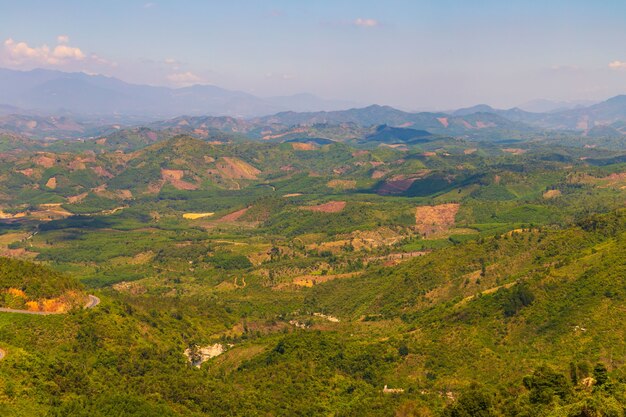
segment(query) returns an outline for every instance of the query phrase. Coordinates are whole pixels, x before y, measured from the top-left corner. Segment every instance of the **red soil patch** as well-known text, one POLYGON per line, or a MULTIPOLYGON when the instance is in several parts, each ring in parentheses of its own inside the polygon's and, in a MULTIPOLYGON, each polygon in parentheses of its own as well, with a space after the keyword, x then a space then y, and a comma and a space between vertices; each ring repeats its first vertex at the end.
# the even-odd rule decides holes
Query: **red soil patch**
POLYGON ((411 186, 417 179, 422 178, 430 172, 429 170, 424 170, 416 174, 410 176, 404 175, 398 175, 391 178, 381 185, 378 190, 378 194, 383 195, 387 195, 400 194, 408 190, 411 186))
POLYGON ((181 180, 184 176, 184 171, 180 170, 173 170, 161 169, 161 174, 163 179, 167 181, 176 180, 181 180))
POLYGON ((184 171, 180 170, 173 170, 161 169, 161 173, 163 180, 168 182, 177 189, 182 190, 194 190, 199 187, 195 184, 181 180, 184 176, 184 171))
POLYGON ((67 167, 73 171, 86 169, 86 167, 84 161, 80 158, 76 158, 68 163, 67 167))
POLYGON ((224 178, 233 179, 247 179, 252 180, 257 178, 261 171, 244 161, 237 158, 229 157, 222 157, 217 164, 217 168, 224 178))
POLYGON ((104 168, 100 166, 93 166, 95 167, 91 167, 91 168, 94 173, 100 177, 111 178, 114 176, 113 174, 108 171, 104 168))
POLYGON ((416 227, 419 232, 425 235, 428 235, 447 230, 455 224, 455 218, 460 206, 458 203, 450 203, 434 206, 420 206, 416 208, 416 227))
POLYGON ((47 187, 51 189, 56 189, 57 183, 56 177, 52 177, 47 181, 46 186, 47 187))
POLYGON ((378 194, 382 195, 386 195, 399 194, 404 192, 410 188, 410 187, 416 179, 414 178, 402 178, 400 179, 392 179, 384 183, 378 190, 378 194))
POLYGON ((448 119, 447 117, 440 117, 436 119, 446 128, 447 128, 449 124, 448 119))
POLYGON ((492 122, 487 122, 477 121, 476 123, 476 127, 480 129, 482 129, 492 127, 496 127, 496 124, 492 122))
POLYGON ((26 169, 17 171, 18 172, 28 177, 29 177, 33 176, 34 172, 34 169, 30 168, 26 169))
POLYGON ((249 209, 249 207, 247 207, 231 213, 222 217, 220 220, 226 222, 233 222, 239 220, 249 209))
POLYGON ((195 184, 180 180, 171 180, 170 182, 173 187, 179 190, 195 190, 199 187, 195 184))
POLYGON ((131 191, 129 190, 118 190, 117 192, 117 196, 121 197, 120 198, 128 200, 133 198, 133 195, 131 191))
POLYGON ((383 171, 377 170, 373 172, 372 171, 371 178, 374 179, 378 179, 384 177, 387 173, 387 171, 383 171))
POLYGON ((68 202, 72 204, 81 202, 88 194, 87 192, 74 196, 71 196, 67 198, 68 202))
POLYGON ((316 148, 316 146, 310 143, 301 143, 295 142, 291 144, 293 149, 296 150, 300 150, 304 151, 315 150, 316 148))
POLYGON ((346 201, 332 201, 327 203, 319 205, 313 206, 300 206, 301 209, 310 211, 328 213, 335 213, 340 212, 344 209, 346 205, 346 201))
POLYGON ((561 191, 559 190, 549 190, 543 193, 543 198, 546 199, 552 199, 561 196, 561 191))
POLYGON ((40 155, 33 160, 36 164, 41 166, 45 168, 50 168, 54 166, 55 164, 55 159, 52 158, 44 155, 40 155))

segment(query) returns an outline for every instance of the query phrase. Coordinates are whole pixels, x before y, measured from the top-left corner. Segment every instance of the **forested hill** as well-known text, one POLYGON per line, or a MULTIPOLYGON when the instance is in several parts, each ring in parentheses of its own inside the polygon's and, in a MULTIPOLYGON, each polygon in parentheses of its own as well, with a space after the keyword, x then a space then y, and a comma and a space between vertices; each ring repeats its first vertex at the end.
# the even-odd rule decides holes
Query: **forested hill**
POLYGON ((4 257, 0 257, 0 291, 2 295, 0 307, 33 311, 52 312, 61 312, 70 310, 77 307, 82 307, 87 297, 82 290, 82 285, 75 279, 65 274, 59 273, 47 267, 29 262, 4 257))

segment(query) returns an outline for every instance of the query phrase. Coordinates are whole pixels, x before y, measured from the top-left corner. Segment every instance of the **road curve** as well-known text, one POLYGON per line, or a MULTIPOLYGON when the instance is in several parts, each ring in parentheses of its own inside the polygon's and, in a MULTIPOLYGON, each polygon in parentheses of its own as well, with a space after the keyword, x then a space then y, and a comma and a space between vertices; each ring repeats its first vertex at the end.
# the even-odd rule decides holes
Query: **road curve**
POLYGON ((97 297, 93 295, 88 295, 89 300, 85 306, 83 307, 86 309, 90 309, 95 307, 96 306, 100 303, 100 299, 97 297))
MULTIPOLYGON (((21 314, 42 315, 50 315, 65 314, 65 312, 53 312, 33 311, 16 309, 4 308, 0 308, 0 312, 4 312, 21 314)), ((93 295, 88 295, 89 299, 87 303, 84 307, 86 309, 90 309, 96 307, 100 303, 100 299, 93 295)))

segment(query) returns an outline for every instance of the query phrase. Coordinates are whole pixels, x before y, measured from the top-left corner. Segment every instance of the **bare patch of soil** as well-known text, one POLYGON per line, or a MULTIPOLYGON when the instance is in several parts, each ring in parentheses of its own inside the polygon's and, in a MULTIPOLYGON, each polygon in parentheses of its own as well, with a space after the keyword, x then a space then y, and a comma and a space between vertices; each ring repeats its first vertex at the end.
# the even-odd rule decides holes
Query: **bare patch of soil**
POLYGON ((56 189, 57 183, 56 177, 50 177, 46 183, 46 187, 50 189, 56 189))
POLYGON ((449 203, 433 206, 420 206, 416 208, 416 227, 419 232, 426 236, 447 230, 455 224, 455 218, 460 206, 458 203, 449 203))
POLYGON ((240 159, 232 157, 222 157, 217 164, 217 168, 224 178, 231 179, 248 179, 250 180, 257 179, 261 171, 244 161, 240 159))
POLYGON ((561 196, 561 191, 559 190, 549 190, 543 193, 543 198, 546 199, 552 199, 561 196))
POLYGON ((340 212, 344 209, 346 205, 346 201, 332 201, 327 203, 314 206, 300 206, 301 209, 310 211, 328 213, 336 213, 340 212))
POLYGON ((241 209, 226 215, 221 218, 220 221, 228 222, 232 222, 237 221, 249 210, 249 206, 245 208, 241 209))
POLYGON ((310 143, 306 143, 294 142, 295 143, 291 143, 293 149, 295 150, 306 151, 315 150, 316 146, 314 144, 310 143))

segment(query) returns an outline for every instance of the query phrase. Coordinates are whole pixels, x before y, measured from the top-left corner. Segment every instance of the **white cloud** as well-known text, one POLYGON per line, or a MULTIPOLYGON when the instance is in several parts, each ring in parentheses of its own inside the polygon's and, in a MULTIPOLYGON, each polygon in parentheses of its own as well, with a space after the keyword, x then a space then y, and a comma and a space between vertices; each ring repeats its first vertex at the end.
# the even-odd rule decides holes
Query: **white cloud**
POLYGON ((356 26, 362 27, 369 28, 375 27, 379 25, 379 23, 377 20, 369 18, 358 18, 352 23, 356 26))
POLYGON ((176 60, 172 58, 166 58, 164 61, 165 64, 170 65, 176 65, 180 63, 176 60))
POLYGON ((171 83, 177 86, 187 86, 204 82, 204 80, 199 76, 189 71, 186 72, 169 74, 166 79, 171 83))
POLYGON ((65 35, 59 35, 57 38, 57 43, 61 44, 65 44, 69 43, 69 36, 65 35))
POLYGON ((49 65, 53 66, 62 65, 74 61, 81 61, 87 57, 80 48, 70 46, 63 44, 59 44, 52 49, 45 44, 32 47, 25 42, 17 42, 10 37, 3 43, 3 49, 0 53, 0 63, 11 66, 32 65, 49 65))
POLYGON ((613 61, 608 64, 609 68, 616 70, 626 70, 626 62, 624 61, 614 60, 616 61, 613 61))
POLYGON ((67 59, 74 60, 82 60, 85 58, 85 54, 81 50, 80 48, 67 46, 68 45, 59 45, 54 48, 52 55, 53 59, 63 60, 67 59))

